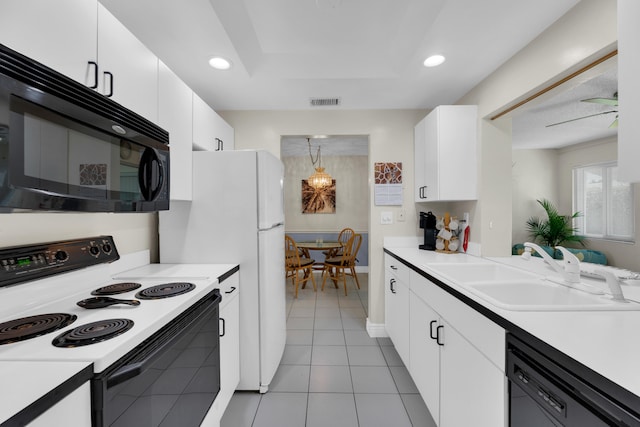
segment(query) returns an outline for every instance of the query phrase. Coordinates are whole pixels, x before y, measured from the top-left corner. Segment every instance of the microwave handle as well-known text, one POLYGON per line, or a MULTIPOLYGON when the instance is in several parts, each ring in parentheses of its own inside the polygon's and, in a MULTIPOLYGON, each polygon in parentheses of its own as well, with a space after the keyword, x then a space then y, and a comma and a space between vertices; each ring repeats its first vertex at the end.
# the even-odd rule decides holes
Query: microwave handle
POLYGON ((138 179, 141 192, 146 201, 152 201, 158 196, 164 184, 164 176, 165 172, 162 164, 159 160, 156 151, 150 148, 146 148, 141 157, 138 175, 138 179), (153 179, 154 163, 157 165, 158 175, 156 180, 153 179))

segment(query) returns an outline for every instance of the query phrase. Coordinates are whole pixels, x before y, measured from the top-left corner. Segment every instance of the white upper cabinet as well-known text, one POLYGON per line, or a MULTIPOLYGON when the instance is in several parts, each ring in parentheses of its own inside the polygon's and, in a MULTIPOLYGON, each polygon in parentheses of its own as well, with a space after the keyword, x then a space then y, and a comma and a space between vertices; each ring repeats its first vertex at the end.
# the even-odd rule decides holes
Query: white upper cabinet
POLYGON ((97 60, 97 2, 93 0, 2 0, 0 7, 0 43, 29 57, 83 84, 91 86, 95 83, 94 67, 87 62, 97 60))
POLYGON ((170 200, 192 200, 192 90, 163 63, 159 62, 158 106, 159 125, 170 133, 170 151, 171 157, 170 170, 170 200))
POLYGON ((477 106, 459 105, 437 107, 415 126, 414 133, 415 175, 415 202, 440 201, 471 200, 477 199, 477 106))
POLYGON ((95 0, 3 0, 0 6, 0 42, 17 51, 52 68, 73 79, 94 89, 147 119, 157 122, 158 112, 158 58, 149 50, 109 12, 95 0))
POLYGON ((193 96, 193 149, 201 151, 221 151, 234 149, 234 129, 223 119, 205 102, 200 97, 194 93, 193 96))
POLYGON ((640 3, 636 0, 618 0, 617 4, 618 22, 618 81, 619 103, 618 156, 619 180, 626 182, 640 182, 640 168, 638 168, 638 159, 640 159, 640 145, 638 141, 640 134, 640 122, 637 118, 640 114, 640 103, 636 102, 640 95, 640 58, 638 54, 640 50, 640 27, 637 22, 640 15, 640 3))
POLYGON ((102 5, 98 5, 98 50, 99 80, 98 91, 124 106, 152 121, 157 123, 158 115, 158 58, 102 5))

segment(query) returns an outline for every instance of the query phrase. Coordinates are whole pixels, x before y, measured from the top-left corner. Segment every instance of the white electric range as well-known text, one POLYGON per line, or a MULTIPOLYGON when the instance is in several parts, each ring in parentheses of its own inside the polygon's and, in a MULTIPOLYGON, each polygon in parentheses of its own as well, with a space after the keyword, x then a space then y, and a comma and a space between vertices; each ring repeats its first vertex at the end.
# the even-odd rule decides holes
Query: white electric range
MULTIPOLYGON (((95 238, 0 250, 0 284, 10 282, 9 286, 0 287, 0 367, 21 366, 16 378, 25 378, 33 382, 50 383, 66 369, 90 366, 91 404, 94 408, 91 418, 93 427, 112 425, 158 426, 171 423, 172 408, 179 412, 190 404, 185 395, 215 394, 219 385, 219 361, 214 357, 218 349, 218 311, 219 295, 215 290, 220 282, 237 271, 236 265, 182 264, 148 264, 114 274, 114 267, 108 264, 119 258, 113 240, 106 235, 95 238), (89 310, 78 305, 79 301, 94 298, 97 290, 106 290, 106 297, 140 301, 137 306, 118 304, 89 310), (22 331, 38 333, 43 325, 58 323, 60 328, 28 339, 20 337, 22 331), (69 347, 57 347, 52 342, 61 342, 63 334, 70 338, 69 347), (150 408, 136 409, 149 400, 155 401, 150 408), (135 398, 130 395, 133 387, 141 390, 135 398), (46 273, 55 273, 44 277, 29 279, 46 273), (88 336, 91 342, 87 344, 80 340, 88 336), (122 405, 123 396, 127 396, 129 403, 122 405), (211 378, 203 384, 201 378, 211 378), (96 399, 104 401, 96 406, 96 399), (109 294, 114 289, 120 293, 109 294), (95 407, 102 407, 97 414, 95 407), (142 416, 151 412, 154 416, 142 416)), ((199 425, 207 411, 200 407, 201 415, 194 415, 193 425, 199 425)), ((11 383, 4 382, 2 394, 11 393, 11 383)), ((117 261, 120 266, 132 267, 137 263, 117 261)), ((7 417, 0 411, 0 424, 7 417)), ((14 408, 18 412, 26 408, 14 408)))

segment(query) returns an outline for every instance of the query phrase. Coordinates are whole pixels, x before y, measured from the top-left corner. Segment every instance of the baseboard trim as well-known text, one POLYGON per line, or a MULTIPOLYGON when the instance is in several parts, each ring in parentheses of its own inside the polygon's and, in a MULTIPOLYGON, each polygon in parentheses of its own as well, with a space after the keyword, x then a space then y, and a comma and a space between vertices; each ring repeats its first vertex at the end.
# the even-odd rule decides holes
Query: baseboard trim
POLYGON ((385 324, 375 324, 370 322, 369 318, 367 318, 366 321, 366 329, 368 333, 369 336, 373 338, 381 338, 388 337, 388 335, 386 329, 385 324))

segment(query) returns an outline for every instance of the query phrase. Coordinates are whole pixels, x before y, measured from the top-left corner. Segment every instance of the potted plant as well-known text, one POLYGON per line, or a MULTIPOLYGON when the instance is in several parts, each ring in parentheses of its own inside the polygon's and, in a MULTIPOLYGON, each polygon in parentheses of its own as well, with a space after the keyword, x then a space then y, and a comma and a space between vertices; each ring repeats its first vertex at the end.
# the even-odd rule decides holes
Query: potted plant
POLYGON ((573 225, 573 220, 581 215, 578 211, 571 216, 559 214, 555 206, 547 199, 536 200, 543 208, 546 211, 548 219, 544 220, 537 217, 532 217, 527 220, 526 225, 533 242, 537 241, 542 244, 547 246, 554 247, 560 245, 566 242, 573 243, 578 243, 585 247, 586 245, 586 237, 576 234, 577 230, 573 225))

